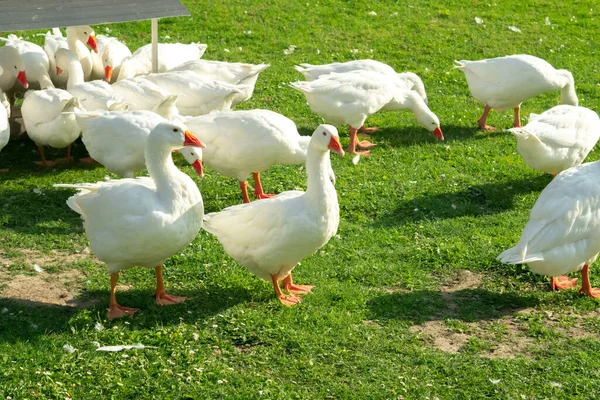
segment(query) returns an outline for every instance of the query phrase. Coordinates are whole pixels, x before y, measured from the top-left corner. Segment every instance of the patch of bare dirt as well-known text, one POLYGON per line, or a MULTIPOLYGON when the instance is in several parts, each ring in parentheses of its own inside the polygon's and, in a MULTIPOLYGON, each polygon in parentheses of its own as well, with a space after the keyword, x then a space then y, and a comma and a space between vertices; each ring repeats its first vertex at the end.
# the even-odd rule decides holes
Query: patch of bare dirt
POLYGON ((10 266, 16 263, 23 262, 32 267, 36 264, 42 268, 49 266, 60 266, 67 265, 86 259, 91 259, 98 263, 101 263, 90 252, 87 247, 78 253, 69 253, 53 250, 47 254, 38 250, 28 249, 19 249, 20 254, 15 257, 8 257, 6 254, 0 253, 0 265, 10 266))
POLYGON ((75 269, 53 274, 44 272, 40 272, 33 276, 25 275, 11 275, 0 273, 0 297, 10 299, 24 304, 37 305, 52 305, 78 307, 86 307, 95 304, 98 300, 82 300, 78 298, 82 290, 83 285, 82 282, 85 278, 85 274, 78 270, 75 269))

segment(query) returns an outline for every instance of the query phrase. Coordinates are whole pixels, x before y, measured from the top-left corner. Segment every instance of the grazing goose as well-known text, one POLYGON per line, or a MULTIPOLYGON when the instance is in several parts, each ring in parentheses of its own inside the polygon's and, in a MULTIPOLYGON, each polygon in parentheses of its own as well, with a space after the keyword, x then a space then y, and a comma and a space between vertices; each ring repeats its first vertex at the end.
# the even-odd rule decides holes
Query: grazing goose
POLYGON ((359 142, 357 138, 357 130, 363 126, 367 117, 382 109, 393 110, 410 109, 414 114, 417 120, 438 139, 443 140, 443 136, 438 118, 427 106, 420 95, 412 90, 402 90, 390 82, 390 78, 377 72, 367 71, 352 71, 343 73, 334 73, 322 76, 316 80, 308 82, 304 81, 294 82, 290 85, 304 94, 312 111, 318 114, 327 121, 336 125, 345 124, 349 125, 350 135, 349 153, 370 156, 370 151, 356 151, 355 147, 368 148, 376 145, 365 140, 359 142))
POLYGON ((600 251, 600 177, 600 161, 575 166, 559 173, 542 192, 531 211, 530 218, 524 229, 518 244, 499 255, 498 259, 504 263, 517 264, 527 263, 533 272, 550 276, 553 290, 564 289, 577 286, 576 279, 570 279, 563 275, 575 271, 581 271, 582 279, 582 286, 579 292, 592 297, 600 297, 600 289, 592 288, 589 279, 589 267, 597 258, 600 251))
POLYGON ((337 194, 330 179, 331 169, 329 149, 343 156, 343 153, 336 128, 330 125, 320 125, 314 132, 311 138, 307 154, 306 164, 308 179, 306 192, 296 191, 287 191, 265 200, 229 207, 220 212, 205 215, 204 229, 216 236, 230 256, 257 276, 272 283, 278 299, 285 305, 290 306, 302 301, 296 294, 310 293, 312 286, 293 284, 291 272, 300 261, 326 244, 337 231, 339 220, 339 210, 337 194), (284 289, 291 294, 283 294, 278 281, 283 281, 284 289))
POLYGON ((306 80, 311 81, 317 79, 321 76, 331 73, 340 73, 358 70, 363 70, 377 72, 387 76, 397 78, 399 87, 408 90, 415 90, 423 99, 427 104, 427 97, 423 82, 417 74, 410 72, 397 73, 392 67, 384 63, 370 59, 365 59, 361 60, 355 60, 344 62, 336 62, 328 64, 315 65, 304 63, 294 69, 303 74, 306 80))
POLYGON ((540 94, 557 90, 561 91, 560 100, 562 104, 577 106, 578 102, 572 74, 566 70, 557 70, 544 60, 530 55, 521 54, 475 61, 462 60, 455 63, 459 64, 455 68, 461 69, 465 74, 469 89, 473 97, 485 104, 483 115, 477 122, 481 129, 488 131, 494 131, 494 127, 486 125, 487 116, 490 110, 504 111, 512 108, 514 112, 514 118, 513 127, 520 127, 520 107, 521 103, 540 94))
POLYGON ((238 180, 242 192, 242 196, 245 203, 250 203, 247 190, 247 177, 252 173, 254 178, 255 186, 254 194, 259 199, 264 199, 273 196, 264 193, 259 174, 274 164, 300 164, 305 162, 310 137, 300 136, 294 122, 283 115, 267 110, 253 110, 225 111, 186 119, 184 123, 208 146, 203 152, 204 162, 219 173, 238 180))
POLYGON ((110 272, 111 290, 107 317, 111 319, 127 316, 133 316, 137 309, 121 306, 116 299, 116 288, 119 272, 136 266, 155 269, 156 279, 155 302, 161 306, 183 302, 185 297, 167 295, 162 274, 164 262, 174 254, 179 252, 195 238, 201 228, 204 211, 202 198, 197 186, 191 178, 177 169, 172 159, 171 152, 184 146, 203 147, 202 143, 189 132, 181 123, 163 122, 154 128, 148 138, 145 149, 149 177, 130 179, 111 180, 106 182, 54 185, 78 189, 78 193, 67 199, 68 206, 81 215, 88 240, 95 255, 106 264, 110 272))
POLYGON ((530 114, 529 123, 523 127, 508 129, 517 138, 517 149, 527 165, 534 169, 555 175, 564 170, 582 163, 585 158, 595 145, 600 137, 600 119, 595 112, 587 108, 568 105, 558 105, 546 111, 540 115, 530 114))

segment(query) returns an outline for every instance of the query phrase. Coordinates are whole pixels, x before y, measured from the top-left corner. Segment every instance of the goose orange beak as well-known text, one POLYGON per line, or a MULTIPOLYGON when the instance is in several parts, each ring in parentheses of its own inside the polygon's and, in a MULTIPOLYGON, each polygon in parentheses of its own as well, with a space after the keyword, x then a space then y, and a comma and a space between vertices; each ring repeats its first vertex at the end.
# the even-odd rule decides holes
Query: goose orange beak
POLYGON ((190 131, 187 130, 184 132, 185 136, 184 146, 188 146, 204 148, 206 147, 204 143, 203 143, 190 132, 190 131))
POLYGON ((440 127, 438 127, 432 132, 434 136, 438 139, 443 141, 444 140, 444 136, 443 135, 440 127))
POLYGON ((26 73, 25 71, 20 71, 17 75, 17 79, 25 89, 27 89, 29 85, 27 80, 26 73))
POLYGON ((90 35, 86 44, 96 53, 98 53, 98 49, 95 35, 90 35))
POLYGON ((106 66, 105 69, 105 76, 104 80, 107 82, 110 82, 112 75, 113 71, 113 67, 111 66, 106 66))
POLYGON ((196 160, 192 165, 192 166, 195 170, 200 178, 202 178, 204 177, 203 168, 201 160, 196 160))
POLYGON ((340 140, 339 142, 339 137, 336 136, 332 136, 329 143, 328 148, 332 151, 336 153, 341 156, 344 156, 344 152, 341 145, 340 140))

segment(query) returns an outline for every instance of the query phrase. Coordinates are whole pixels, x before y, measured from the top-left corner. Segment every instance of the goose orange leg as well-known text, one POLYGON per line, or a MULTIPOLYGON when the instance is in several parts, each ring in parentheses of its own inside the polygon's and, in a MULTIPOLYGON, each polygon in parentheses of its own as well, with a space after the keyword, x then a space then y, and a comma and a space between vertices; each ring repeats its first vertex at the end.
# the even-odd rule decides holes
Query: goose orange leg
POLYGON ((311 289, 315 287, 311 285, 297 285, 293 284, 292 280, 292 276, 291 273, 282 280, 282 282, 285 290, 293 294, 304 294, 311 293, 311 289))
POLYGON ((520 116, 520 107, 515 107, 514 110, 514 118, 513 127, 521 127, 520 116))
POLYGON ((181 303, 185 301, 187 297, 176 296, 167 294, 165 288, 164 284, 163 277, 162 265, 155 267, 156 282, 157 281, 155 296, 157 304, 162 305, 168 305, 181 303))
POLYGON ((260 179, 260 173, 253 173, 254 180, 255 184, 255 196, 259 199, 264 199, 269 198, 274 196, 274 194, 266 194, 264 193, 260 179))
POLYGON ((582 279, 582 286, 579 292, 593 298, 600 298, 600 289, 592 287, 589 278, 589 266, 585 264, 581 271, 582 279))
POLYGON ((250 200, 248 194, 247 188, 248 184, 247 181, 239 181, 239 185, 242 192, 242 195, 244 203, 250 203, 250 200))
POLYGON ((35 165, 36 164, 41 166, 50 167, 55 165, 55 162, 46 160, 43 146, 38 146, 39 151, 41 159, 41 161, 35 161, 35 165))
POLYGON ((271 275, 272 282, 277 296, 281 303, 286 306, 292 306, 301 302, 302 298, 293 294, 287 295, 282 292, 279 284, 277 275, 271 275))
POLYGON ((495 131, 496 129, 497 128, 487 125, 486 126, 486 122, 488 114, 491 109, 491 107, 490 106, 486 104, 484 110, 483 114, 479 120, 477 122, 480 128, 485 131, 495 131))
POLYGON ((135 308, 124 307, 119 305, 116 300, 116 286, 119 276, 119 272, 110 274, 111 287, 109 307, 106 316, 110 320, 127 316, 133 317, 134 313, 139 310, 135 308))
POLYGON ((57 159, 56 158, 55 163, 68 163, 72 162, 72 158, 70 154, 71 152, 71 145, 70 145, 68 146, 67 147, 67 155, 65 158, 57 159))
POLYGON ((556 277, 551 277, 551 289, 555 291, 556 290, 562 290, 577 287, 578 283, 577 284, 577 279, 573 278, 569 278, 565 275, 560 276, 556 277))
POLYGON ((363 137, 371 137, 367 134, 369 133, 378 131, 380 129, 377 127, 371 127, 367 128, 364 124, 358 129, 358 136, 363 137))
POLYGON ((357 151, 356 148, 357 145, 362 148, 366 148, 375 146, 376 145, 367 141, 358 142, 357 135, 357 130, 351 126, 349 127, 350 137, 350 142, 348 150, 350 153, 359 155, 364 156, 369 156, 371 155, 370 151, 357 151))

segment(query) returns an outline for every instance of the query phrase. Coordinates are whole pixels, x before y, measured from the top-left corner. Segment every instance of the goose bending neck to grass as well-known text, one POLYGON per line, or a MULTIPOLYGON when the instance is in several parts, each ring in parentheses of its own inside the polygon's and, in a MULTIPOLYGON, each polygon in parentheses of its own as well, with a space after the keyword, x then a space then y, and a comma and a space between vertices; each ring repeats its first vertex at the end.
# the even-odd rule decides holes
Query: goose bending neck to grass
POLYGON ((330 149, 340 155, 344 155, 335 126, 321 124, 314 132, 311 138, 307 154, 306 165, 308 180, 306 192, 296 191, 287 191, 268 199, 230 207, 219 212, 206 215, 204 229, 216 236, 230 256, 257 276, 272 283, 278 299, 284 305, 291 306, 301 301, 297 294, 310 293, 312 286, 304 285, 295 285, 292 280, 291 272, 300 261, 326 244, 336 232, 339 224, 339 208, 337 196, 331 177, 330 149), (290 294, 283 294, 278 282, 283 281, 284 289, 290 294))
POLYGON ((475 61, 464 60, 456 61, 456 68, 461 69, 465 74, 470 92, 477 99, 485 104, 483 115, 477 122, 480 128, 487 131, 493 131, 497 129, 486 124, 487 117, 490 110, 504 111, 512 108, 514 112, 513 127, 521 127, 520 116, 520 109, 521 103, 540 94, 557 90, 561 90, 560 103, 577 106, 578 102, 575 90, 573 74, 566 70, 558 70, 544 60, 530 55, 521 54, 475 61))
POLYGON ((166 260, 189 244, 196 236, 201 228, 204 211, 202 198, 198 188, 190 177, 177 169, 172 159, 171 152, 184 146, 204 147, 202 143, 180 123, 162 122, 154 128, 146 141, 145 156, 150 177, 115 180, 104 182, 77 184, 63 184, 54 186, 74 188, 80 191, 66 201, 68 206, 81 215, 90 245, 95 255, 106 264, 110 272, 111 291, 107 317, 111 319, 127 316, 133 316, 137 309, 119 305, 116 299, 116 286, 120 271, 137 266, 155 269, 156 283, 155 299, 158 305, 176 304, 185 301, 184 297, 167 295, 162 276, 163 265, 166 260))
POLYGON ((376 145, 365 140, 358 141, 357 132, 364 124, 367 117, 382 109, 389 110, 395 110, 410 109, 420 123, 438 139, 443 140, 443 136, 437 116, 432 112, 419 94, 412 90, 406 90, 400 89, 390 81, 389 77, 373 71, 356 70, 347 72, 324 75, 313 81, 308 82, 304 81, 294 82, 290 85, 304 94, 312 111, 318 114, 330 123, 338 125, 343 124, 349 125, 350 135, 349 153, 368 156, 371 151, 357 151, 356 147, 367 149, 376 145))

